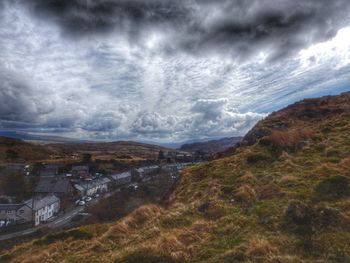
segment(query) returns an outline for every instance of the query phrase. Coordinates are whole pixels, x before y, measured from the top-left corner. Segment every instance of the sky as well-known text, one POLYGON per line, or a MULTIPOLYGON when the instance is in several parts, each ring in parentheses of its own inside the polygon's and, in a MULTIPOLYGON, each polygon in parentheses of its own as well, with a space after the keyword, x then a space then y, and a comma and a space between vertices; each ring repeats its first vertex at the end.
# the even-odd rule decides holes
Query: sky
POLYGON ((338 94, 350 90, 350 0, 113 0, 0 0, 0 130, 57 135, 82 139, 114 141, 123 140, 170 142, 237 136, 243 135, 259 121, 270 113, 304 98, 338 94))

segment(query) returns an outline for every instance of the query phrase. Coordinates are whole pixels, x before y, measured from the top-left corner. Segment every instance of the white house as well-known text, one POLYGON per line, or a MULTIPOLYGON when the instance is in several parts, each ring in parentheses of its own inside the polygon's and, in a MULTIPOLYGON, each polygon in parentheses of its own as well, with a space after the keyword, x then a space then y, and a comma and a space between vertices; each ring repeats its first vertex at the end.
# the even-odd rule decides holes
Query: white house
POLYGON ((43 198, 38 198, 32 199, 26 202, 31 202, 30 206, 33 207, 33 212, 34 222, 35 226, 39 225, 41 222, 45 222, 59 212, 60 206, 60 199, 54 195, 50 195, 43 198))
POLYGON ((110 185, 111 181, 109 178, 104 177, 102 178, 101 178, 89 181, 85 181, 74 185, 75 189, 81 194, 79 195, 85 195, 90 196, 99 193, 103 193, 108 191, 109 183, 110 185))

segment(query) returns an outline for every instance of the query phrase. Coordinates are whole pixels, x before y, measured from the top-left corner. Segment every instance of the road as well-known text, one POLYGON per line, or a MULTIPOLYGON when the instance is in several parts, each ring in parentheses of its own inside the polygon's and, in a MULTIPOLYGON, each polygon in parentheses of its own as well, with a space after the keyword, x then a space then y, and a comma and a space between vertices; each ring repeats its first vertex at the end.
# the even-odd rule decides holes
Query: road
POLYGON ((36 227, 31 228, 20 231, 7 234, 3 235, 0 235, 0 241, 14 238, 31 234, 40 229, 45 227, 54 228, 62 227, 69 223, 70 223, 71 218, 73 217, 84 210, 84 206, 78 206, 80 207, 75 207, 64 214, 57 217, 53 220, 49 222, 45 223, 42 224, 36 227))

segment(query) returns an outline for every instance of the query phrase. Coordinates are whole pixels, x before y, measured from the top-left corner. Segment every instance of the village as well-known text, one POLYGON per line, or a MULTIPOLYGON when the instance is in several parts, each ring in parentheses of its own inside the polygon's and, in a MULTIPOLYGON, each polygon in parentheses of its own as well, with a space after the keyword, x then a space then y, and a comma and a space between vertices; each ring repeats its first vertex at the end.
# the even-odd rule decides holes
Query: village
MULTIPOLYGON (((24 197, 0 195, 0 232, 8 233, 21 231, 24 234, 26 229, 35 229, 43 226, 58 227, 68 223, 77 215, 89 215, 83 211, 91 204, 96 204, 102 199, 111 196, 122 189, 131 189, 136 192, 140 184, 146 184, 155 180, 160 177, 167 178, 174 183, 179 179, 180 172, 182 169, 195 163, 194 161, 188 161, 186 162, 159 162, 154 164, 132 168, 121 172, 113 173, 100 172, 95 169, 93 163, 83 164, 81 163, 68 166, 57 164, 37 164, 23 164, 14 163, 3 166, 0 172, 2 176, 10 177, 14 175, 21 176, 27 180, 34 180, 32 190, 27 196, 23 195, 24 197)), ((18 191, 19 196, 22 191, 18 191)), ((21 187, 19 183, 17 187, 21 187)))

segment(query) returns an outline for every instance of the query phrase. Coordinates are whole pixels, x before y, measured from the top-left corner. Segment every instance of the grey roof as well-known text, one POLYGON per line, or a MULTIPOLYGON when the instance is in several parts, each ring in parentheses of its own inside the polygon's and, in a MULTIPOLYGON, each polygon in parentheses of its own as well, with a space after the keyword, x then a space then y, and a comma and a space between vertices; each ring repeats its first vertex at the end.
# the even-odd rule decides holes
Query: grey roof
POLYGON ((147 166, 138 168, 136 170, 141 173, 147 171, 156 169, 160 168, 159 166, 155 165, 151 166, 147 166))
POLYGON ((129 172, 125 172, 121 173, 112 175, 110 176, 115 180, 117 180, 129 177, 131 177, 131 173, 129 172))
POLYGON ((81 185, 77 184, 75 184, 74 187, 79 191, 84 191, 85 190, 81 185))
POLYGON ((0 210, 17 210, 24 205, 22 204, 0 204, 0 210))
MULTIPOLYGON (((60 199, 54 195, 50 195, 48 196, 43 197, 45 198, 35 199, 34 200, 34 209, 35 211, 45 207, 46 206, 56 203, 60 201, 60 199)), ((33 199, 31 199, 25 202, 28 206, 32 208, 33 206, 33 199)))
POLYGON ((73 166, 72 169, 72 171, 89 171, 89 167, 87 166, 73 166))
POLYGON ((76 189, 77 188, 79 190, 77 186, 78 185, 83 188, 86 189, 90 189, 97 186, 109 183, 112 181, 108 178, 106 177, 102 177, 104 178, 101 178, 94 180, 82 182, 78 184, 74 185, 76 189))
POLYGON ((70 187, 70 183, 69 180, 63 179, 58 179, 55 177, 48 177, 44 178, 41 178, 35 190, 35 192, 40 193, 67 193, 70 187))

